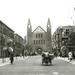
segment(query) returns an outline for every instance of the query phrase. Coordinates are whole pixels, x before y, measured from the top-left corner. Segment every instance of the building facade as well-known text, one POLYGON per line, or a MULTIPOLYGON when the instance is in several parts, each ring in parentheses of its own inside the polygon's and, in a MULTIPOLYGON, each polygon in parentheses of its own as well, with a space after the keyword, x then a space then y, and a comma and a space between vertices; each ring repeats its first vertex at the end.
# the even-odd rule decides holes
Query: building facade
POLYGON ((73 27, 73 31, 69 36, 69 37, 67 45, 68 51, 71 51, 75 53, 75 26, 73 27))
POLYGON ((13 47, 14 35, 14 31, 1 21, 0 22, 0 57, 8 57, 9 55, 9 53, 7 47, 9 46, 13 47))
POLYGON ((52 42, 51 39, 52 41, 51 36, 52 38, 51 33, 51 24, 50 19, 48 19, 47 26, 47 30, 46 31, 40 26, 38 26, 33 32, 32 29, 31 23, 29 18, 27 26, 27 44, 29 48, 29 50, 27 51, 32 52, 37 52, 39 54, 43 53, 42 52, 47 50, 48 51, 52 51, 52 42))
POLYGON ((20 35, 16 34, 14 34, 14 54, 15 56, 19 56, 21 53, 23 56, 24 44, 24 40, 20 35))
MULTIPOLYGON (((61 26, 57 28, 53 35, 53 43, 52 44, 53 48, 56 52, 60 52, 61 48, 61 47, 65 45, 66 46, 68 42, 69 36, 73 31, 73 27, 75 26, 61 26)), ((64 53, 66 53, 67 55, 68 51, 66 48, 66 52, 64 49, 64 53)))

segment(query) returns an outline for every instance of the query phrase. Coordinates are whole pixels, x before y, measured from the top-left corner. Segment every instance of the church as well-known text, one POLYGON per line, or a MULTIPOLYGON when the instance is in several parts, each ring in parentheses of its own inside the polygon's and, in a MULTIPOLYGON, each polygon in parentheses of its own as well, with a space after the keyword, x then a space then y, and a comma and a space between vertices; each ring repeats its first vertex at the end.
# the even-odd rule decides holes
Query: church
POLYGON ((30 50, 28 51, 33 52, 38 52, 36 53, 40 54, 44 51, 52 51, 52 40, 51 36, 52 38, 51 33, 51 23, 49 17, 48 19, 47 26, 46 30, 47 28, 46 32, 41 26, 39 26, 33 31, 32 32, 32 27, 30 19, 28 19, 27 30, 27 44, 30 48, 30 50))

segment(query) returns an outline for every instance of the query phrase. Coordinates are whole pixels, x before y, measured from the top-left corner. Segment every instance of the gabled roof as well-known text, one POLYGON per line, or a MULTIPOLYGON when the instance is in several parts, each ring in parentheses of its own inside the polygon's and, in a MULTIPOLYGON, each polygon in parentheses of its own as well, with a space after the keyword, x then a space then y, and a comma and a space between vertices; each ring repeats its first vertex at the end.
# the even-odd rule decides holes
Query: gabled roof
POLYGON ((42 27, 38 26, 33 32, 34 33, 45 33, 45 31, 42 27))

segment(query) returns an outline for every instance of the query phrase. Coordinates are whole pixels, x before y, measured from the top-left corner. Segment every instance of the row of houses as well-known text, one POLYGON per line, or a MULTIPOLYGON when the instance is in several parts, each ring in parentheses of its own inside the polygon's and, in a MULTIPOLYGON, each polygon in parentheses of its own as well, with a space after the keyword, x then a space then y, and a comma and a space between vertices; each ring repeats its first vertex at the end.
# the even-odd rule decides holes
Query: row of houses
POLYGON ((64 53, 62 54, 65 54, 65 56, 68 56, 68 52, 70 51, 75 52, 75 26, 71 26, 70 25, 66 26, 59 26, 56 30, 53 35, 52 41, 53 51, 58 53, 60 52, 64 53), (64 46, 66 47, 65 50, 63 50, 61 51, 61 47, 64 46))
POLYGON ((21 36, 16 33, 4 23, 1 21, 0 22, 0 58, 4 57, 8 57, 9 55, 8 47, 10 46, 13 47, 14 51, 14 55, 20 55, 18 54, 23 53, 24 45, 24 40, 21 36))

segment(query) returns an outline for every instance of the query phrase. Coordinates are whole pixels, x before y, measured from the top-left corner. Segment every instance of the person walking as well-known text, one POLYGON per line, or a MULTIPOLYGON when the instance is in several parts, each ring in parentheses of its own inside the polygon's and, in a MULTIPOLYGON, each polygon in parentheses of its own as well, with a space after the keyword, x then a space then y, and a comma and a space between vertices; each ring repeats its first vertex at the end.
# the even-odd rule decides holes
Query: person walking
POLYGON ((68 54, 70 62, 72 61, 73 55, 72 57, 72 52, 69 52, 68 54))
POLYGON ((9 47, 10 59, 10 63, 13 64, 14 59, 13 48, 11 47, 9 47))
POLYGON ((12 54, 14 53, 10 54, 10 63, 13 64, 14 58, 14 54, 12 54))

